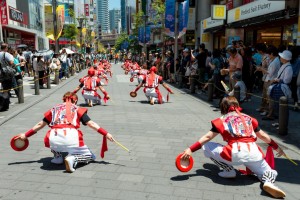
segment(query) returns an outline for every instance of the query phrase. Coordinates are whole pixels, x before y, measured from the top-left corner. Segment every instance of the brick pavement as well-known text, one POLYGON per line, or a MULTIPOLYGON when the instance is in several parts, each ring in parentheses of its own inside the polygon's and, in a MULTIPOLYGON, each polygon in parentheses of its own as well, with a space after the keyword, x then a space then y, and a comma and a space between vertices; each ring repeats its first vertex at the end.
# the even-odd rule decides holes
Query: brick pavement
MULTIPOLYGON (((16 152, 11 149, 9 143, 11 137, 30 128, 42 118, 42 113, 48 109, 54 104, 61 102, 61 98, 65 91, 74 89, 78 84, 79 77, 83 76, 84 72, 65 81, 61 84, 49 90, 41 90, 41 96, 31 95, 26 96, 24 104, 14 104, 9 111, 0 113, 0 133, 2 137, 0 144, 0 149, 2 157, 0 161, 0 199, 88 199, 142 199, 169 200, 198 199, 202 200, 215 199, 229 200, 246 199, 272 199, 259 189, 259 183, 255 177, 247 177, 239 175, 237 179, 231 180, 225 180, 217 176, 218 169, 212 164, 210 160, 205 158, 201 150, 193 154, 195 162, 193 169, 187 173, 181 173, 176 169, 174 164, 176 156, 210 129, 210 120, 219 116, 219 112, 214 112, 210 103, 202 100, 206 96, 191 95, 184 91, 173 88, 176 94, 170 96, 170 102, 165 104, 152 106, 145 103, 145 97, 141 90, 136 98, 130 98, 129 93, 135 86, 137 82, 129 83, 129 77, 124 75, 120 69, 120 65, 115 65, 114 70, 115 75, 106 88, 112 99, 105 106, 96 106, 88 111, 90 117, 112 133, 116 139, 131 150, 130 154, 114 144, 109 143, 109 149, 103 161, 98 155, 102 140, 100 136, 86 127, 81 128, 85 134, 85 142, 98 156, 96 161, 85 166, 79 167, 74 174, 64 173, 64 166, 55 166, 50 163, 52 153, 42 145, 46 128, 30 138, 30 146, 23 152, 16 152)), ((280 172, 276 184, 287 192, 287 199, 299 199, 299 168, 282 158, 276 158, 276 168, 280 172)), ((273 134, 285 147, 286 153, 299 164, 300 157, 296 147, 286 138, 281 138, 273 134)), ((25 93, 31 94, 35 91, 26 87, 25 93)), ((221 137, 217 137, 215 141, 222 142, 221 137)), ((83 98, 79 97, 79 104, 83 103, 83 98)), ((165 90, 162 88, 163 96, 167 96, 165 90)), ((266 145, 259 142, 265 151, 266 145)))

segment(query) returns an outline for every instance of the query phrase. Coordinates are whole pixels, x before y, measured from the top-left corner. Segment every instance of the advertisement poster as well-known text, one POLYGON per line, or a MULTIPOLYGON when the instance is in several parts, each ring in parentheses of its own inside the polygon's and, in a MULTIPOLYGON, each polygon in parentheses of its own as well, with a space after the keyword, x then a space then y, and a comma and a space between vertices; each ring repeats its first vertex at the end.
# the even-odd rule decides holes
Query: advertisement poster
POLYGON ((52 5, 45 5, 45 9, 44 7, 45 13, 45 25, 46 23, 45 30, 46 36, 51 39, 54 40, 54 35, 53 18, 52 9, 52 5))
POLYGON ((58 5, 56 10, 57 14, 57 32, 58 32, 56 40, 57 39, 58 39, 61 35, 63 28, 65 19, 64 18, 65 15, 64 10, 64 5, 58 5))
POLYGON ((8 18, 7 7, 6 0, 0 0, 0 8, 1 20, 1 24, 4 25, 8 25, 8 18))

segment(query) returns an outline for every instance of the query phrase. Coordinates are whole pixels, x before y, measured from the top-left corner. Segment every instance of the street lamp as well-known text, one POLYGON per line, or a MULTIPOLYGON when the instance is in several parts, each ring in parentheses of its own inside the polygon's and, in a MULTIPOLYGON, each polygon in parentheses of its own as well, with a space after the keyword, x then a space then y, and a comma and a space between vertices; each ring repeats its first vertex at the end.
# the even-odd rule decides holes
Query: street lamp
POLYGON ((82 41, 83 37, 82 33, 82 29, 84 18, 80 17, 78 18, 76 18, 79 24, 78 30, 79 28, 80 32, 80 43, 81 53, 82 51, 82 41))
POLYGON ((142 17, 144 21, 144 42, 143 40, 144 44, 144 51, 146 55, 146 59, 148 59, 148 56, 146 44, 146 27, 147 21, 149 16, 147 15, 143 15, 142 17))

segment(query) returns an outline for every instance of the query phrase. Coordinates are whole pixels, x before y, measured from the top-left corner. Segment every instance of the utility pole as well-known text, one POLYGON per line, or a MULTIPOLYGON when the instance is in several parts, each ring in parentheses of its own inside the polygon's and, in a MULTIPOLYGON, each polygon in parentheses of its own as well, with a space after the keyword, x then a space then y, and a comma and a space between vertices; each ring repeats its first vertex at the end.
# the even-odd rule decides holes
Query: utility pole
POLYGON ((53 0, 52 2, 53 6, 53 20, 54 32, 55 48, 55 53, 58 53, 59 51, 59 38, 57 38, 58 35, 57 31, 58 33, 57 28, 57 17, 56 12, 57 4, 57 0, 53 0))
POLYGON ((178 34, 179 36, 178 31, 178 16, 179 18, 178 8, 179 4, 178 6, 178 0, 176 0, 175 7, 175 26, 174 35, 175 39, 174 44, 174 68, 175 74, 177 70, 176 67, 176 62, 175 62, 178 56, 178 34))

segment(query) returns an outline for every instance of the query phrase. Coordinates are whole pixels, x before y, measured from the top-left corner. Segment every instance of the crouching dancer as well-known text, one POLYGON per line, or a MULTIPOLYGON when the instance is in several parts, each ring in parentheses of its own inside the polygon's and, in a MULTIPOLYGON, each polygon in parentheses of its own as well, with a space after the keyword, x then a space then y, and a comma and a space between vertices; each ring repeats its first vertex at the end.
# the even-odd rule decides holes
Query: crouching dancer
POLYGON ((54 155, 54 158, 50 162, 56 164, 61 164, 65 161, 66 171, 73 173, 77 164, 78 163, 84 163, 86 164, 96 159, 95 155, 91 151, 84 143, 83 134, 79 129, 80 127, 80 122, 84 125, 88 126, 102 135, 103 135, 103 141, 101 153, 101 157, 104 157, 104 153, 107 149, 107 139, 113 142, 114 140, 111 134, 101 127, 96 123, 91 120, 87 114, 87 109, 79 107, 76 105, 78 98, 76 94, 70 92, 66 92, 63 97, 63 103, 56 105, 51 109, 47 111, 44 115, 44 119, 37 124, 31 129, 25 133, 19 135, 22 140, 25 140, 29 137, 33 135, 47 125, 51 128, 46 134, 44 140, 45 146, 51 149, 51 151, 54 155), (69 153, 63 160, 62 154, 60 154, 64 152, 69 153))
POLYGON ((203 136, 194 144, 185 150, 182 159, 189 159, 192 153, 202 148, 205 156, 209 158, 218 166, 224 170, 218 173, 218 175, 224 178, 236 178, 236 172, 232 165, 244 165, 254 173, 263 184, 263 190, 276 198, 281 198, 285 197, 285 193, 280 189, 274 185, 275 180, 277 176, 277 171, 273 170, 266 161, 260 148, 256 143, 257 137, 268 144, 275 150, 277 151, 277 156, 285 155, 284 151, 280 148, 276 142, 270 138, 270 136, 259 128, 257 120, 239 111, 239 104, 235 97, 225 97, 222 101, 220 107, 222 116, 212 121, 212 129, 207 134, 203 136), (224 146, 218 143, 212 142, 208 142, 220 133, 226 143, 224 146))

